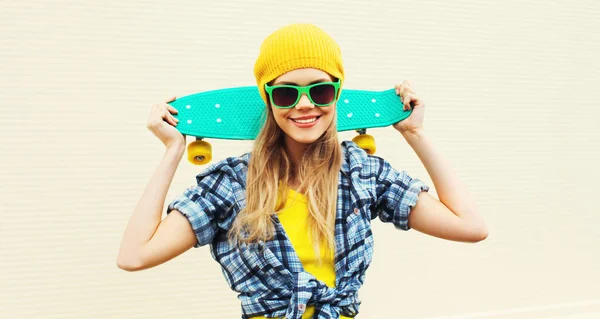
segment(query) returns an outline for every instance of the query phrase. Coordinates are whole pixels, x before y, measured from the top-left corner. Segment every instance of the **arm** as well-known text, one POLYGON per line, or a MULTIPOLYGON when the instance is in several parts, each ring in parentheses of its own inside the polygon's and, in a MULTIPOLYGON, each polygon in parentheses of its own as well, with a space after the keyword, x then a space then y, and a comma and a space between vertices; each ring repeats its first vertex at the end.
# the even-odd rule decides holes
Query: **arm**
POLYGON ((465 242, 477 242, 485 239, 489 233, 482 218, 478 214, 473 200, 468 190, 459 179, 450 165, 434 146, 432 142, 423 130, 419 130, 411 132, 403 132, 403 136, 419 157, 431 178, 440 200, 435 199, 427 192, 421 192, 417 203, 409 215, 408 223, 411 228, 429 235, 449 240, 465 242))
POLYGON ((412 113, 408 118, 395 124, 394 128, 399 131, 421 160, 431 178, 439 197, 439 201, 426 192, 420 192, 416 205, 411 210, 408 221, 409 227, 424 233, 437 237, 450 240, 468 242, 477 242, 486 238, 488 234, 487 228, 482 218, 478 215, 474 202, 465 186, 454 172, 450 165, 434 146, 432 142, 426 134, 423 125, 425 104, 413 89, 409 81, 404 81, 399 85, 395 86, 397 94, 401 96, 405 110, 412 108, 412 113))
POLYGON ((197 242, 196 237, 189 222, 182 214, 175 210, 161 222, 161 216, 167 192, 179 163, 184 153, 184 146, 179 144, 176 146, 167 148, 165 153, 158 167, 152 176, 131 216, 123 236, 117 259, 117 266, 121 269, 129 271, 143 270, 163 263, 181 254, 191 248, 197 242))

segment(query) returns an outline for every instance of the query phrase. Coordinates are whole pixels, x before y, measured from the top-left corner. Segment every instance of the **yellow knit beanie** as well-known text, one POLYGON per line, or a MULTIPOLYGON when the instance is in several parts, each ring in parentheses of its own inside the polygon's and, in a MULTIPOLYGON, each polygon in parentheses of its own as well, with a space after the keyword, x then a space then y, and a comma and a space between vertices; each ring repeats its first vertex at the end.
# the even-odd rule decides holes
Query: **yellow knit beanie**
POLYGON ((310 24, 292 24, 283 27, 270 34, 262 43, 259 54, 254 67, 254 73, 260 94, 263 100, 268 104, 268 99, 264 88, 265 84, 290 71, 301 68, 314 68, 319 69, 339 79, 342 84, 345 77, 340 48, 330 36, 317 26, 310 24))

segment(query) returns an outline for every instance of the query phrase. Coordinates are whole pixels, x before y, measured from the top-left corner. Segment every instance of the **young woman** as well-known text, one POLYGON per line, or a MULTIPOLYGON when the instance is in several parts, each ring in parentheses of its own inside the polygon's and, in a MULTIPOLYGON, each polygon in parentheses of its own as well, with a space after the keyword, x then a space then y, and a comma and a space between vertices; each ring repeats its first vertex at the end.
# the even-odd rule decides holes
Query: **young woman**
POLYGON ((167 217, 161 220, 166 194, 185 149, 185 138, 176 130, 177 122, 172 115, 178 112, 167 102, 154 105, 147 126, 166 146, 164 156, 137 205, 125 230, 117 260, 118 267, 128 271, 137 271, 162 264, 192 248, 210 244, 212 257, 221 265, 224 276, 233 291, 238 292, 242 305, 242 318, 354 318, 358 313, 360 302, 357 294, 372 259, 373 239, 370 224, 376 217, 403 230, 413 229, 429 235, 452 241, 475 242, 486 239, 487 229, 466 189, 428 137, 423 127, 424 103, 406 81, 394 86, 405 107, 413 109, 411 116, 393 126, 418 155, 438 192, 439 200, 429 194, 427 185, 403 171, 396 170, 384 159, 367 153, 350 140, 339 143, 336 126, 336 103, 345 79, 340 50, 332 38, 319 28, 309 24, 294 24, 278 29, 264 40, 255 67, 255 75, 260 93, 266 104, 266 121, 250 153, 227 158, 212 165, 196 177, 197 183, 168 205, 167 217))

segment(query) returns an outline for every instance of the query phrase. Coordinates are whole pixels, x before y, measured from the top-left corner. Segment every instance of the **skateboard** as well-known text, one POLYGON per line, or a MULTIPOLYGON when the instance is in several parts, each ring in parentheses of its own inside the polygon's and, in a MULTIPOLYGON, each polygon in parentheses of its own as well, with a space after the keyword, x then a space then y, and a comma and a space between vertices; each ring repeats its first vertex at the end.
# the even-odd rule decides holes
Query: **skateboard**
MULTIPOLYGON (((256 86, 247 86, 221 89, 197 93, 181 97, 169 103, 179 111, 173 116, 180 121, 176 127, 184 136, 192 136, 197 139, 187 146, 188 161, 196 165, 208 164, 212 158, 212 145, 203 139, 207 138, 237 140, 252 140, 256 138, 264 122, 265 110, 266 106, 260 95, 256 86)), ((412 110, 404 110, 401 98, 395 93, 395 89, 380 91, 374 91, 343 89, 337 101, 337 132, 354 130, 359 134, 352 140, 369 154, 374 154, 376 150, 374 138, 366 133, 366 129, 389 126, 403 120, 409 116, 412 110)))

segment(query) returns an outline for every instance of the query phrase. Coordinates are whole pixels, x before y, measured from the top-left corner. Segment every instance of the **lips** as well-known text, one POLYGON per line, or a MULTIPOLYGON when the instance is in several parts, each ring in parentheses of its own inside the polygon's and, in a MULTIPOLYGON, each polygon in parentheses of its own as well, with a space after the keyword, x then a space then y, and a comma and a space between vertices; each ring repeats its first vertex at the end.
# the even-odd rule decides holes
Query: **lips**
POLYGON ((311 123, 317 121, 320 116, 315 115, 312 115, 308 116, 300 116, 302 117, 289 118, 293 121, 297 123, 311 123))
POLYGON ((291 121, 297 126, 302 128, 306 128, 314 126, 318 121, 320 117, 321 116, 301 116, 303 117, 290 118, 291 121))
POLYGON ((293 119, 291 120, 297 123, 306 124, 315 122, 318 118, 316 117, 312 117, 314 118, 304 119, 293 119))

